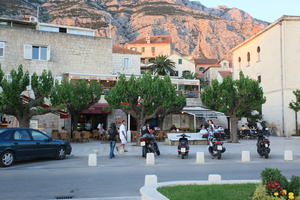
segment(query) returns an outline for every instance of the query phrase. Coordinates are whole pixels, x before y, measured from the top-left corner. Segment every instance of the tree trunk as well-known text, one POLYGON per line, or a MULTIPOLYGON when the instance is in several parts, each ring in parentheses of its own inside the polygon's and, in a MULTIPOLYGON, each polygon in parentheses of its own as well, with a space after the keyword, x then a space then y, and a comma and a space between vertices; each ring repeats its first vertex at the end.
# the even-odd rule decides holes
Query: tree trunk
POLYGON ((22 128, 29 128, 30 126, 30 118, 28 117, 23 117, 25 116, 21 117, 16 117, 19 123, 19 127, 22 128))
POLYGON ((231 126, 230 134, 230 138, 231 136, 230 141, 233 143, 238 143, 238 136, 237 132, 238 118, 235 116, 230 116, 230 128, 231 126))
POLYGON ((296 134, 299 134, 298 127, 298 121, 297 116, 297 112, 295 112, 295 116, 296 126, 296 134))
POLYGON ((69 112, 71 115, 71 136, 73 139, 73 131, 76 131, 77 130, 79 115, 79 113, 69 112))

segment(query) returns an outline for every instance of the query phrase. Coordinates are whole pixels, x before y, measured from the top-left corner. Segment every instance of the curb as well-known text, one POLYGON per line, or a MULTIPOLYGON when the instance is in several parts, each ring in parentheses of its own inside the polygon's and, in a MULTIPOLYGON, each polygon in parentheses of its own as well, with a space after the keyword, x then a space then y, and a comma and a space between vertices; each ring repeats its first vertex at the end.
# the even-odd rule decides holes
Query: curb
POLYGON ((260 180, 222 180, 218 182, 202 181, 177 181, 167 182, 163 182, 149 186, 144 186, 140 188, 141 199, 144 200, 169 200, 169 199, 157 191, 157 188, 162 187, 170 186, 185 185, 202 185, 221 184, 239 184, 256 183, 260 183, 260 180))

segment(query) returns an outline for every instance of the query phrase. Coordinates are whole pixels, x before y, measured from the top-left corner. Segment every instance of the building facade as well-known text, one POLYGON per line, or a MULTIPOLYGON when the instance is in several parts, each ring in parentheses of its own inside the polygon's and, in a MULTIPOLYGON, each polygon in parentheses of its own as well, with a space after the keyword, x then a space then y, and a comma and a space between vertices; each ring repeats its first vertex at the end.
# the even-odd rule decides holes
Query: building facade
POLYGON ((239 45, 232 49, 233 56, 234 78, 238 79, 240 71, 251 78, 259 81, 267 101, 262 107, 263 119, 267 121, 271 127, 277 128, 277 134, 287 136, 295 133, 295 114, 293 110, 289 109, 289 103, 296 98, 295 97, 292 92, 295 90, 300 88, 300 80, 297 76, 300 72, 300 16, 283 16, 262 31, 248 39, 239 45))
POLYGON ((141 73, 141 67, 140 69, 141 62, 140 64, 141 55, 139 52, 124 48, 119 46, 113 45, 112 53, 112 68, 113 74, 121 73, 122 74, 127 74, 132 75, 130 74, 136 75, 140 75, 141 73))

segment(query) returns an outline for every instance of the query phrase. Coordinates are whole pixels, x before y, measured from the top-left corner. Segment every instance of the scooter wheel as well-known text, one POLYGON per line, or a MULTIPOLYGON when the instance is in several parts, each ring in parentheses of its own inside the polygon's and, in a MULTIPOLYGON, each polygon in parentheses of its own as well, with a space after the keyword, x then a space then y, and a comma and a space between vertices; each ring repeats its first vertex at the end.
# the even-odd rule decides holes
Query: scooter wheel
POLYGON ((222 154, 219 152, 217 156, 217 159, 221 159, 222 154))
POLYGON ((264 158, 265 156, 265 159, 268 159, 269 158, 269 154, 265 154, 264 158))
POLYGON ((185 155, 183 153, 182 155, 181 153, 181 157, 183 160, 185 155))

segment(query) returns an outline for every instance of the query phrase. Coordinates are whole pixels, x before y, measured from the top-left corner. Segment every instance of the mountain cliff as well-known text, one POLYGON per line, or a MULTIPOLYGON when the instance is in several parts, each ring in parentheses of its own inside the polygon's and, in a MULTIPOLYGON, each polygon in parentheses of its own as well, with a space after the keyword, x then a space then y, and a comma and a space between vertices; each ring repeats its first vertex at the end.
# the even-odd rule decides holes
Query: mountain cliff
POLYGON ((111 36, 116 44, 123 44, 134 40, 140 37, 144 37, 149 33, 152 35, 171 35, 174 45, 174 49, 180 53, 187 55, 192 55, 195 57, 220 59, 228 56, 228 51, 235 46, 249 37, 266 27, 268 23, 253 18, 247 13, 236 8, 229 8, 225 6, 221 6, 214 8, 207 8, 199 2, 186 0, 74 0, 70 1, 62 0, 0 0, 0 16, 20 19, 35 16, 39 13, 39 21, 44 22, 67 25, 73 25, 88 28, 92 28, 97 30, 97 34, 101 36, 111 36))

